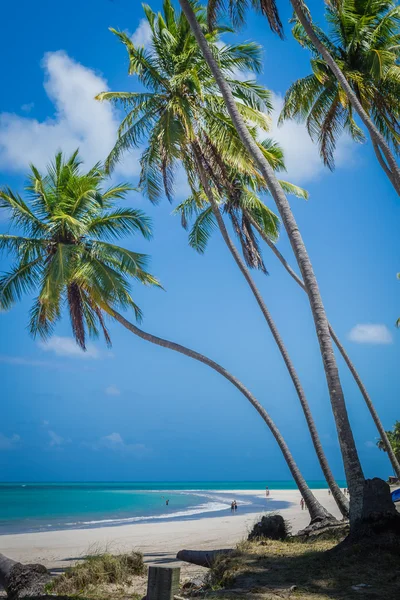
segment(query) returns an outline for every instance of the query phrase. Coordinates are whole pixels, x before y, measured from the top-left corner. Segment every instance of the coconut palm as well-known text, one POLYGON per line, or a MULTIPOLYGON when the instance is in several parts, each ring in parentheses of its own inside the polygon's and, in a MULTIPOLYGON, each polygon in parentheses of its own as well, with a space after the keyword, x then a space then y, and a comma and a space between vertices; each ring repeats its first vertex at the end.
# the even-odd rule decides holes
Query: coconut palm
MULTIPOLYGON (((213 162, 214 154, 211 144, 208 148, 209 156, 207 160, 208 165, 213 164, 213 168, 209 170, 223 206, 223 211, 230 219, 240 242, 244 258, 249 268, 256 268, 266 272, 262 250, 257 239, 257 234, 265 242, 298 285, 305 291, 304 283, 285 259, 275 244, 278 223, 276 215, 258 198, 260 193, 270 193, 261 175, 248 164, 247 172, 239 172, 218 161, 213 162)), ((181 215, 182 224, 186 229, 190 221, 195 217, 195 221, 189 235, 189 244, 199 252, 203 254, 215 224, 205 193, 193 195, 179 205, 175 211, 181 215)), ((346 363, 364 399, 384 444, 395 473, 400 479, 400 464, 377 412, 367 390, 350 358, 331 325, 329 324, 331 337, 346 363)), ((274 156, 274 164, 277 171, 284 169, 283 151, 268 139, 262 144, 269 149, 270 157, 274 156)), ((304 190, 285 181, 279 180, 286 192, 302 197, 308 197, 304 190)), ((311 432, 313 427, 311 414, 305 404, 303 408, 311 432)), ((317 456, 319 451, 316 445, 317 456)))
MULTIPOLYGON (((387 141, 398 155, 400 147, 400 113, 399 102, 400 92, 399 39, 400 7, 390 0, 377 0, 366 2, 344 0, 338 5, 327 4, 326 17, 330 27, 329 35, 325 35, 318 27, 314 27, 343 73, 363 107, 387 141)), ((354 109, 330 68, 307 36, 302 25, 297 20, 292 30, 296 40, 311 53, 311 74, 294 82, 287 91, 280 120, 294 119, 305 121, 311 138, 318 143, 323 161, 330 168, 334 168, 334 152, 338 138, 344 130, 357 142, 365 140, 363 133, 354 120, 354 109)), ((374 148, 378 158, 382 158, 379 148, 374 142, 374 148)))
POLYGON ((222 366, 205 356, 177 343, 147 333, 121 315, 120 310, 133 310, 137 320, 141 319, 141 312, 132 296, 132 282, 136 281, 144 285, 159 286, 158 282, 146 269, 148 257, 115 244, 119 239, 130 234, 137 233, 148 239, 151 235, 150 221, 140 210, 117 207, 116 202, 125 198, 131 187, 125 183, 102 190, 106 177, 104 169, 98 164, 87 172, 83 172, 76 152, 67 160, 59 152, 44 176, 32 165, 27 191, 27 201, 9 189, 0 191, 0 207, 7 210, 12 224, 18 229, 16 235, 0 234, 0 249, 14 256, 15 265, 0 277, 0 309, 8 310, 26 294, 37 293, 30 312, 29 329, 32 336, 47 339, 62 316, 65 306, 69 314, 74 337, 79 346, 85 351, 87 336, 96 337, 102 331, 108 345, 112 342, 104 320, 109 317, 139 337, 159 346, 168 348, 207 365, 224 377, 240 391, 259 413, 271 431, 306 502, 312 520, 325 520, 331 517, 315 498, 301 474, 281 434, 265 409, 242 383, 222 366))
MULTIPOLYGON (((229 118, 215 95, 216 84, 199 50, 184 15, 175 13, 169 0, 165 0, 163 15, 158 15, 145 6, 145 12, 151 33, 151 45, 145 56, 146 63, 130 39, 123 34, 118 35, 127 48, 130 59, 130 73, 138 73, 140 81, 146 86, 146 102, 137 105, 137 94, 110 92, 100 94, 97 98, 122 102, 130 109, 121 126, 117 143, 107 162, 112 167, 124 151, 140 143, 135 130, 147 122, 148 145, 142 156, 141 186, 152 201, 158 201, 163 192, 172 201, 174 170, 179 162, 183 164, 190 184, 195 194, 196 183, 200 181, 210 203, 210 214, 214 216, 226 244, 252 292, 275 339, 302 405, 310 416, 308 420, 323 471, 342 513, 347 516, 348 504, 334 479, 321 445, 300 381, 276 326, 258 289, 228 233, 213 194, 204 182, 214 165, 226 160, 240 170, 246 169, 246 154, 242 149, 238 161, 237 150, 241 145, 229 118), (152 95, 152 102, 148 103, 148 95, 152 95)), ((240 111, 254 127, 261 124, 265 129, 268 123, 261 111, 261 99, 268 99, 268 92, 253 82, 247 81, 243 90, 241 80, 232 80, 240 111), (248 89, 254 89, 257 97, 249 96, 248 89)), ((210 34, 214 54, 228 75, 231 66, 223 67, 226 57, 231 56, 236 70, 258 67, 257 46, 252 46, 252 62, 241 60, 243 52, 245 60, 249 52, 246 46, 218 46, 217 31, 210 34)), ((238 229, 247 260, 257 261, 257 249, 252 239, 245 240, 246 234, 251 235, 249 228, 245 232, 243 226, 238 229)), ((281 152, 269 142, 259 146, 273 164, 278 165, 281 152)), ((270 219, 270 236, 276 237, 276 217, 270 219)), ((206 32, 205 12, 198 8, 198 15, 206 32)), ((305 193, 287 182, 281 182, 287 190, 305 193)), ((214 182, 218 178, 214 172, 214 182)), ((234 211, 230 215, 234 221, 234 211)))
MULTIPOLYGON (((258 146, 237 107, 232 90, 214 56, 198 21, 192 3, 188 0, 178 0, 188 20, 205 59, 217 83, 232 121, 245 148, 261 172, 278 208, 284 226, 288 236, 304 281, 311 308, 322 357, 328 387, 348 484, 351 496, 350 511, 350 520, 352 531, 356 530, 361 523, 376 511, 371 494, 366 494, 366 483, 348 416, 345 400, 330 336, 329 326, 318 285, 308 253, 286 196, 275 175, 273 169, 258 146)), ((394 513, 393 506, 390 502, 390 494, 383 481, 374 479, 375 488, 382 488, 382 495, 387 501, 382 510, 383 515, 394 513)))
MULTIPOLYGON (((339 115, 337 119, 342 129, 345 123, 355 139, 361 139, 362 133, 355 124, 350 110, 342 111, 341 105, 351 105, 369 132, 378 161, 397 192, 400 196, 400 169, 387 140, 389 128, 396 129, 391 117, 396 104, 380 96, 379 114, 377 119, 377 110, 370 111, 360 95, 354 80, 359 76, 356 70, 361 67, 358 61, 355 73, 352 67, 348 70, 348 60, 335 52, 336 47, 312 21, 310 13, 303 0, 291 0, 294 11, 304 30, 302 39, 314 48, 325 64, 323 68, 318 69, 320 78, 328 77, 331 82, 335 77, 340 93, 340 102, 332 106, 332 114, 339 115)), ((371 53, 366 62, 373 60, 372 70, 387 77, 385 66, 394 66, 392 55, 397 53, 398 9, 393 1, 383 0, 375 0, 368 2, 361 0, 328 0, 329 19, 339 20, 346 31, 339 34, 350 46, 350 52, 359 43, 358 49, 354 53, 360 60, 365 59, 370 47, 371 53), (393 32, 394 45, 385 46, 383 38, 391 37, 393 32)), ((235 24, 239 25, 244 22, 247 8, 252 7, 257 9, 267 16, 272 30, 283 36, 275 0, 226 0, 209 0, 208 5, 209 22, 211 29, 217 15, 222 12, 226 6, 235 24)), ((394 82, 398 79, 395 68, 389 78, 394 82)), ((327 87, 325 96, 332 96, 333 90, 327 87)), ((396 101, 396 93, 390 85, 392 98, 396 101)), ((362 65, 360 77, 369 67, 362 65)), ((323 108, 320 108, 321 114, 319 119, 320 125, 323 118, 323 108)), ((311 81, 309 93, 315 95, 311 81)), ((181 4, 189 5, 188 0, 181 0, 181 4)), ((343 46, 346 56, 349 49, 343 46)), ((328 100, 323 97, 324 107, 328 100)), ((320 132, 313 132, 317 137, 320 132)), ((354 60, 351 67, 356 66, 354 60)))

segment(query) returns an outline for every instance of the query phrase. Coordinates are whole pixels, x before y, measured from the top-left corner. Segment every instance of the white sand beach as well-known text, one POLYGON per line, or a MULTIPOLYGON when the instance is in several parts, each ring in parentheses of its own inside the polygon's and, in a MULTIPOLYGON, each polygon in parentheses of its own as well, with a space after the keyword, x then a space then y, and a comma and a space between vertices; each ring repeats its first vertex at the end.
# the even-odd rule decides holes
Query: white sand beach
MULTIPOLYGON (((240 514, 240 507, 236 515, 227 511, 216 517, 208 517, 190 520, 144 523, 98 528, 6 535, 0 536, 0 551, 11 558, 25 563, 38 562, 55 571, 72 565, 96 547, 107 548, 113 552, 135 550, 141 550, 147 563, 161 563, 173 561, 177 552, 182 549, 207 549, 230 548, 246 536, 257 517, 257 513, 240 514)), ((278 511, 291 525, 293 532, 305 527, 309 521, 308 512, 300 507, 300 492, 296 490, 271 490, 269 498, 265 500, 265 511, 274 511, 274 503, 278 501, 288 503, 287 507, 278 511)), ((331 513, 340 518, 340 514, 332 497, 328 494, 328 490, 313 490, 316 496, 331 513)), ((265 498, 265 490, 233 490, 225 491, 233 498, 237 495, 251 495, 265 498)))

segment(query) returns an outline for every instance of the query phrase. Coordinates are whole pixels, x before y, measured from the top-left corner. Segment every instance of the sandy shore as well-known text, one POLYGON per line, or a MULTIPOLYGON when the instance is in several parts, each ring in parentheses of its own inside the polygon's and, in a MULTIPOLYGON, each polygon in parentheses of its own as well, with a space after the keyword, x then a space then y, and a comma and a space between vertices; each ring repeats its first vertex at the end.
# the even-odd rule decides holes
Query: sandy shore
MULTIPOLYGON (((120 551, 139 550, 144 553, 146 563, 164 563, 173 561, 178 549, 207 549, 230 548, 246 536, 257 517, 258 513, 240 514, 240 506, 237 514, 232 515, 228 512, 221 513, 221 516, 179 521, 141 523, 101 528, 72 530, 6 535, 0 536, 0 551, 11 558, 23 562, 39 562, 56 572, 74 563, 96 547, 107 548, 114 552, 120 551)), ((277 501, 287 503, 286 507, 278 511, 286 519, 290 522, 294 532, 306 526, 309 521, 307 510, 302 511, 300 505, 300 493, 296 490, 272 490, 269 498, 265 502, 266 510, 274 511, 274 505, 277 501)), ((315 495, 328 510, 338 518, 340 515, 333 499, 326 490, 314 490, 315 495)), ((224 491, 233 497, 251 495, 265 498, 265 491, 256 490, 224 491)))

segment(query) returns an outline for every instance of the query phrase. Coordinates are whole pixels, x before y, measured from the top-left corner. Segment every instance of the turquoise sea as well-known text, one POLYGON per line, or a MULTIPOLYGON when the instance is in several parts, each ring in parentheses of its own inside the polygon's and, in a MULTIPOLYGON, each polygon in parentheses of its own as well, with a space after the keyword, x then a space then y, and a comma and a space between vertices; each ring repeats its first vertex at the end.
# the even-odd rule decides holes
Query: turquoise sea
MULTIPOLYGON (((236 499, 240 511, 260 513, 264 510, 278 510, 287 504, 271 499, 267 500, 237 493, 234 499, 226 490, 264 490, 267 484, 270 489, 295 489, 295 484, 290 481, 264 481, 252 482, 242 481, 206 482, 194 481, 190 482, 81 483, 34 483, 30 482, 0 483, 0 534, 24 532, 97 527, 160 520, 201 518, 221 515, 223 511, 229 511, 232 500, 236 499)), ((327 488, 325 481, 309 481, 311 488, 327 488)), ((345 482, 338 482, 343 487, 345 482)))

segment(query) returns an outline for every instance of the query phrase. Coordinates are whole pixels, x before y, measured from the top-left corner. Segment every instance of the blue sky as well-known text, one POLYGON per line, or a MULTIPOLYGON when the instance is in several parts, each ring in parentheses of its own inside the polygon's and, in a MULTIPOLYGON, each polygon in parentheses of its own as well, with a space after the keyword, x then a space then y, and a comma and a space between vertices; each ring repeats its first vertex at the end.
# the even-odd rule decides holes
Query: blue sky
MULTIPOLYGON (((289 474, 274 440, 255 411, 231 385, 204 366, 140 340, 116 324, 110 326, 114 346, 110 352, 98 341, 83 356, 72 342, 68 319, 64 320, 47 346, 29 338, 26 330, 28 298, 10 312, 1 314, 0 373, 2 384, 2 422, 0 426, 0 480, 256 480, 289 479, 289 474)), ((344 139, 339 143, 335 173, 325 170, 303 126, 291 123, 271 133, 285 148, 290 180, 309 189, 310 201, 290 199, 315 268, 329 317, 363 378, 387 429, 399 418, 399 334, 393 325, 400 313, 400 285, 395 276, 400 267, 398 233, 399 203, 375 160, 369 143, 359 147, 344 139)), ((42 168, 59 147, 71 152, 78 144, 88 165, 105 157, 113 143, 119 115, 108 106, 95 103, 93 96, 104 89, 135 89, 135 79, 127 77, 126 52, 107 28, 111 26, 129 31, 139 44, 148 41, 140 3, 126 0, 71 0, 67 6, 44 0, 37 5, 23 0, 3 8, 4 27, 0 41, 3 85, 7 81, 0 103, 0 183, 22 192, 27 164, 31 161, 42 168)), ((152 255, 152 271, 160 278, 167 292, 136 288, 137 299, 145 314, 144 328, 208 354, 238 376, 267 408, 283 432, 306 478, 321 479, 298 401, 277 350, 254 301, 216 232, 204 257, 189 249, 186 236, 167 201, 154 208, 138 194, 129 197, 129 205, 142 207, 154 219, 154 241, 126 240, 128 246, 152 255)), ((270 276, 254 275, 298 370, 335 475, 341 479, 343 472, 323 371, 306 299, 272 256, 264 252, 270 276)), ((264 44, 265 68, 259 79, 273 91, 276 109, 290 82, 308 72, 308 55, 291 40, 288 26, 284 43, 272 35, 263 19, 253 16, 240 37, 264 44)), ((387 476, 391 470, 386 456, 375 448, 376 432, 356 386, 339 359, 350 416, 366 476, 387 476)), ((137 153, 131 153, 114 177, 137 182, 137 153)), ((185 198, 185 179, 177 178, 176 200, 185 198)), ((278 247, 295 264, 283 232, 278 247)), ((286 24, 290 15, 287 3, 282 6, 282 19, 286 24)), ((9 231, 5 216, 0 214, 0 231, 9 231)), ((161 2, 152 0, 151 5, 157 10, 161 2)))

